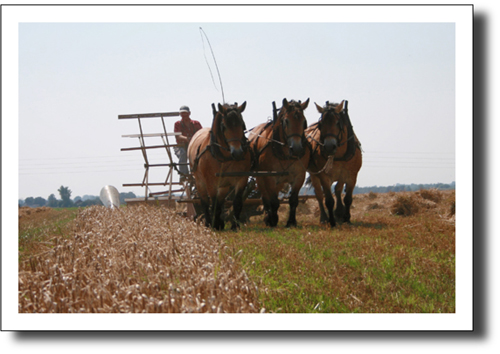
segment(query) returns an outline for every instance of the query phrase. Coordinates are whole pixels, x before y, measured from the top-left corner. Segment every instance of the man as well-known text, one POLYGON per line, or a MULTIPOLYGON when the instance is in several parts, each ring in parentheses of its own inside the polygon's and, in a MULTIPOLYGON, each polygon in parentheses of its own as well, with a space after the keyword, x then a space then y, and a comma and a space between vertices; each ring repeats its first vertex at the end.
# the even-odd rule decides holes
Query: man
POLYGON ((174 123, 174 132, 182 134, 175 137, 178 145, 181 145, 174 148, 175 153, 179 160, 179 170, 181 174, 181 180, 184 180, 185 177, 189 172, 187 164, 187 149, 190 141, 193 136, 196 132, 202 128, 201 124, 197 121, 190 118, 190 110, 188 106, 181 106, 179 112, 182 119, 174 123))

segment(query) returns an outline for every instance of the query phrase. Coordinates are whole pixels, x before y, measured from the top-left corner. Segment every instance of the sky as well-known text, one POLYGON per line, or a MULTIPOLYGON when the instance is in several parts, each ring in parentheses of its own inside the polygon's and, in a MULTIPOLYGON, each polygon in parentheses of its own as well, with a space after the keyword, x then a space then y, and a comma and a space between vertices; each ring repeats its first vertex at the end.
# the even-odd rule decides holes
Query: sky
MULTIPOLYGON (((140 183, 144 175, 144 160, 140 151, 121 151, 122 148, 138 146, 138 139, 121 136, 140 133, 137 120, 119 120, 117 115, 177 111, 182 104, 191 107, 192 117, 204 126, 212 125, 211 103, 248 103, 243 116, 249 129, 271 118, 273 100, 280 106, 283 99, 311 100, 305 114, 309 124, 316 122, 320 116, 313 103, 348 101, 350 118, 363 149, 363 165, 358 176, 357 186, 385 186, 398 184, 448 183, 455 181, 456 107, 456 25, 447 19, 404 21, 376 21, 360 7, 356 10, 372 21, 313 21, 296 21, 294 16, 281 15, 278 20, 232 21, 229 15, 218 21, 199 14, 185 21, 145 21, 133 22, 104 16, 98 21, 71 21, 33 16, 33 20, 20 22, 18 30, 18 198, 57 196, 60 185, 70 187, 72 196, 98 195, 104 185, 114 185, 119 191, 145 195, 143 187, 122 187, 123 183, 140 183), (208 38, 202 36, 201 27, 208 38)), ((143 122, 144 133, 162 133, 161 120, 150 119, 143 122)), ((148 150, 149 163, 168 163, 165 151, 148 150)), ((149 182, 163 182, 166 177, 167 169, 151 169, 149 182)), ((172 131, 176 116, 165 120, 167 130, 172 131)), ((335 14, 342 8, 326 8, 321 10, 335 14)), ((161 141, 148 138, 148 144, 155 145, 161 141)))

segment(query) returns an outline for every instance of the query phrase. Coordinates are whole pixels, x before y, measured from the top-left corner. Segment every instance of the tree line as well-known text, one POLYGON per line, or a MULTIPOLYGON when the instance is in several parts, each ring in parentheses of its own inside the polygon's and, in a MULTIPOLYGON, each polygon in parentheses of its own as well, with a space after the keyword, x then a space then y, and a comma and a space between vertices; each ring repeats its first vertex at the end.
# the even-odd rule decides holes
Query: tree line
MULTIPOLYGON (((71 197, 72 192, 69 187, 61 186, 58 191, 60 199, 56 198, 55 194, 49 195, 47 199, 40 197, 29 197, 23 200, 19 198, 18 203, 19 207, 41 207, 43 206, 55 208, 80 207, 84 207, 92 205, 103 205, 99 197, 90 195, 85 195, 82 197, 78 196, 73 199, 71 197)), ((125 205, 125 199, 132 198, 136 198, 136 195, 132 191, 127 193, 120 193, 120 203, 125 205)))
POLYGON ((400 192, 405 191, 414 191, 431 189, 446 190, 455 190, 455 183, 454 181, 449 184, 438 183, 434 184, 398 184, 391 186, 387 186, 383 187, 379 186, 364 187, 360 187, 356 186, 354 189, 353 194, 361 194, 368 193, 372 192, 377 193, 400 192))
MULTIPOLYGON (((78 196, 71 200, 71 195, 72 191, 67 187, 61 186, 58 190, 60 199, 57 199, 53 193, 46 199, 39 197, 29 197, 23 200, 19 199, 18 203, 20 207, 24 206, 33 207, 40 207, 45 206, 54 208, 59 207, 84 207, 92 205, 103 205, 99 197, 95 196, 84 195, 83 197, 78 196)), ((449 184, 438 183, 436 184, 398 184, 391 186, 380 186, 360 187, 356 186, 354 189, 353 194, 361 194, 373 192, 376 193, 382 193, 408 191, 416 191, 424 189, 428 189, 451 190, 455 189, 455 183, 454 181, 449 184)), ((138 197, 132 192, 120 193, 120 203, 125 205, 125 199, 134 198, 138 197)), ((313 188, 304 187, 300 194, 314 194, 313 188)))
MULTIPOLYGON (((448 184, 439 183, 433 184, 398 184, 390 186, 374 186, 362 187, 356 186, 353 191, 353 194, 364 194, 372 192, 375 193, 404 192, 402 191, 416 191, 426 189, 451 190, 455 190, 455 182, 448 184)), ((314 189, 311 185, 306 183, 306 185, 301 189, 300 194, 314 195, 314 189)), ((332 187, 332 191, 334 190, 335 184, 332 187)))

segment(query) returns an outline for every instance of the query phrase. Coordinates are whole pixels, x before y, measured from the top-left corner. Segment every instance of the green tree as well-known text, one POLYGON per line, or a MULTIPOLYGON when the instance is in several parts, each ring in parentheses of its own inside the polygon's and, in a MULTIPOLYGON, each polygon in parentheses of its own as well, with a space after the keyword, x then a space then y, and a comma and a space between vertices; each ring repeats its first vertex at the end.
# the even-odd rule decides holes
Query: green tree
POLYGON ((52 208, 57 207, 57 200, 54 194, 52 194, 48 197, 48 201, 47 206, 52 207, 52 208))
POLYGON ((34 199, 33 197, 29 197, 25 199, 25 205, 30 206, 32 206, 34 203, 34 199))
POLYGON ((73 203, 70 198, 72 193, 68 186, 67 187, 61 186, 58 190, 62 200, 61 207, 69 207, 73 205, 73 203))
POLYGON ((40 197, 36 197, 34 200, 34 204, 38 205, 39 206, 45 206, 47 201, 44 198, 40 197))

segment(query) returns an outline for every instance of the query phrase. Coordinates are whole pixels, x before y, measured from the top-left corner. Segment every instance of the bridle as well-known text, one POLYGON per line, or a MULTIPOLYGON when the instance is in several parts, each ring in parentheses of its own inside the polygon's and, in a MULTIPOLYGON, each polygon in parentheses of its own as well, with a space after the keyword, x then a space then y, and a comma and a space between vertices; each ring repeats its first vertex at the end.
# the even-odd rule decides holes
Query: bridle
POLYGON ((344 110, 340 113, 335 112, 335 106, 329 105, 322 114, 321 118, 318 123, 318 127, 320 131, 320 141, 319 143, 321 152, 324 157, 328 157, 324 151, 325 146, 324 142, 326 138, 333 137, 337 142, 337 148, 345 144, 347 141, 342 142, 344 131, 344 110), (321 129, 324 123, 325 118, 328 114, 334 116, 330 119, 338 118, 335 124, 339 124, 339 134, 329 133, 323 133, 322 129, 321 129))
MULTIPOLYGON (((231 155, 227 156, 223 155, 220 151, 220 149, 230 152, 229 144, 230 142, 239 141, 241 144, 243 152, 246 153, 249 147, 249 141, 243 133, 243 138, 233 138, 227 139, 224 134, 226 127, 224 123, 225 119, 232 113, 236 114, 240 120, 244 132, 246 129, 245 124, 239 113, 236 108, 231 108, 227 110, 226 109, 225 113, 219 112, 216 114, 221 114, 219 126, 218 132, 219 130, 222 134, 222 139, 225 144, 221 144, 217 141, 219 137, 215 135, 213 129, 210 132, 210 147, 212 155, 217 159, 222 162, 230 161, 235 159, 231 155)), ((215 107, 216 106, 212 105, 214 110, 215 113, 215 107)))
MULTIPOLYGON (((287 157, 282 151, 282 149, 279 149, 282 152, 278 152, 278 144, 281 146, 286 146, 286 142, 292 137, 296 137, 300 138, 304 147, 304 154, 307 147, 308 142, 305 136, 305 129, 307 126, 307 122, 304 116, 304 130, 301 134, 297 133, 287 134, 286 130, 287 122, 286 124, 288 118, 284 118, 285 112, 281 117, 275 118, 275 122, 279 120, 281 124, 282 135, 285 143, 283 143, 276 135, 273 139, 277 144, 276 144, 273 144, 273 151, 276 156, 281 159, 297 159, 303 156, 296 156, 289 153, 287 157)), ((296 116, 300 114, 297 110, 296 106, 291 109, 295 110, 293 119, 301 119, 296 116)), ((275 114, 276 116, 276 109, 275 114)), ((281 108, 280 111, 281 114, 281 108)))
POLYGON ((355 143, 354 134, 347 111, 347 100, 343 110, 338 113, 334 111, 336 106, 330 104, 327 100, 326 106, 317 125, 316 129, 320 129, 320 137, 318 142, 311 134, 306 137, 316 142, 317 144, 315 152, 319 145, 321 155, 326 159, 327 159, 331 156, 326 154, 324 150, 325 148, 324 140, 328 137, 334 137, 337 141, 337 148, 338 148, 348 143, 347 152, 341 157, 335 157, 333 161, 348 161, 354 156, 354 152, 358 144, 355 143), (323 134, 321 127, 323 123, 323 120, 327 113, 339 117, 338 121, 340 130, 339 134, 327 133, 323 134), (345 129, 347 132, 347 138, 342 142, 344 131, 345 129))

